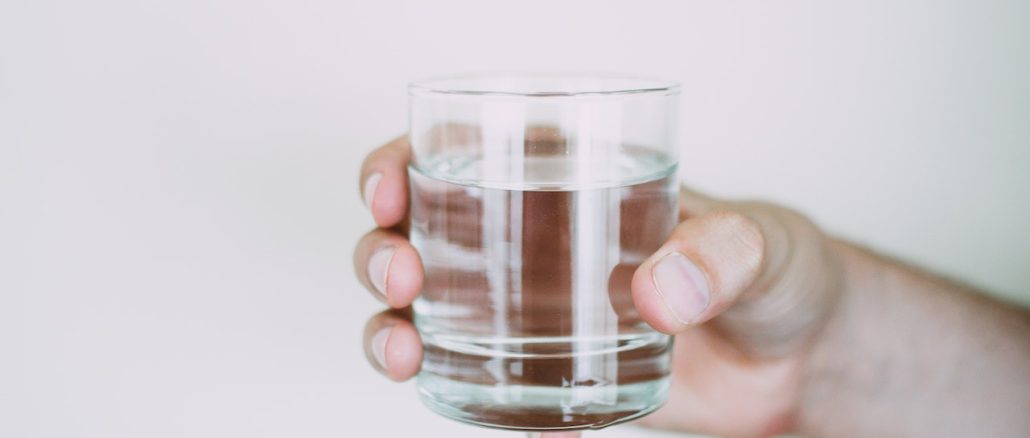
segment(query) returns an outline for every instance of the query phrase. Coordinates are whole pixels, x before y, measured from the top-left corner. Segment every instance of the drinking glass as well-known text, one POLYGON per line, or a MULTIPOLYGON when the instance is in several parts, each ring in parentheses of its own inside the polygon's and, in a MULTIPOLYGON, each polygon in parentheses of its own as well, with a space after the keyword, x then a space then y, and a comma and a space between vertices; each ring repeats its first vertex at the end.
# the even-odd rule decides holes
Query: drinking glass
POLYGON ((504 76, 498 75, 427 80, 410 85, 411 201, 410 239, 422 258, 425 271, 424 290, 414 305, 414 321, 423 339, 425 355, 416 386, 425 405, 447 417, 484 426, 523 430, 546 430, 599 428, 645 415, 661 406, 667 395, 671 339, 647 326, 633 306, 629 283, 635 269, 664 242, 677 222, 678 180, 675 140, 678 87, 674 83, 634 78, 562 76, 504 76))

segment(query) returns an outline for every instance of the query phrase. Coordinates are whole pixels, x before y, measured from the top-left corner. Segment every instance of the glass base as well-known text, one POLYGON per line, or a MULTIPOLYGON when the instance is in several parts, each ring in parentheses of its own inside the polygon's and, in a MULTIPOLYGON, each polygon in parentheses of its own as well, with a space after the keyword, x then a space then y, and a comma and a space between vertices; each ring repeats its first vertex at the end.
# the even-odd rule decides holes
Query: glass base
POLYGON ((418 389, 422 402, 434 411, 446 417, 463 422, 493 428, 524 431, 543 431, 589 429, 599 429, 645 416, 659 408, 665 402, 669 385, 669 377, 649 381, 619 385, 573 387, 569 388, 510 385, 489 386, 451 380, 427 372, 418 376, 418 389))

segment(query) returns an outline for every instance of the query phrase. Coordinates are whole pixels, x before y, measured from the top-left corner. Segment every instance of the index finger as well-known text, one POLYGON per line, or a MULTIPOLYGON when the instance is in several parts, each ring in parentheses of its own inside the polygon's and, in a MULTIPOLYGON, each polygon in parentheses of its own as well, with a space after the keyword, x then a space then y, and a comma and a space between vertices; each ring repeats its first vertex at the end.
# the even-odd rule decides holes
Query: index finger
POLYGON ((404 218, 408 207, 408 185, 407 166, 411 158, 411 149, 406 135, 402 136, 378 148, 369 154, 363 162, 360 174, 360 186, 365 204, 370 210, 377 225, 383 228, 387 228, 400 224, 404 218))

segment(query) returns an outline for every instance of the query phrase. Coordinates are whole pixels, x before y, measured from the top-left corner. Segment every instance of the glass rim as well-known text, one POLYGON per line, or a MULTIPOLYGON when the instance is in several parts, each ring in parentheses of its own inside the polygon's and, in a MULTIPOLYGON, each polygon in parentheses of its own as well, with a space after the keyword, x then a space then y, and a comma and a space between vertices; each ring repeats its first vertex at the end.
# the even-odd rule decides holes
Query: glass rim
POLYGON ((409 82, 408 87, 409 94, 477 96, 497 96, 535 98, 575 97, 588 96, 613 96, 651 94, 669 95, 678 94, 680 85, 673 81, 630 75, 587 74, 573 73, 485 73, 435 77, 409 82), (522 89, 512 84, 516 82, 528 83, 534 81, 561 81, 580 84, 576 87, 569 86, 533 87, 524 85, 522 89))

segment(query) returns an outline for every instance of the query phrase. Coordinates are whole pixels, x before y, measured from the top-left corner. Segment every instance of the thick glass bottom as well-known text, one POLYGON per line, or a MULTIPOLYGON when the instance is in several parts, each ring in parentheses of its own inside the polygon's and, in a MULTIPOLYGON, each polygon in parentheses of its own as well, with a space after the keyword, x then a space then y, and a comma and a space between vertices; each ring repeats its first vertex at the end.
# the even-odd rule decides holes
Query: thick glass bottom
POLYGON ((666 400, 669 384, 668 377, 623 385, 581 386, 568 388, 514 385, 482 385, 452 380, 424 372, 418 376, 418 388, 421 400, 432 410, 448 418, 485 427, 525 431, 541 431, 587 429, 598 429, 644 416, 659 408, 666 400))

